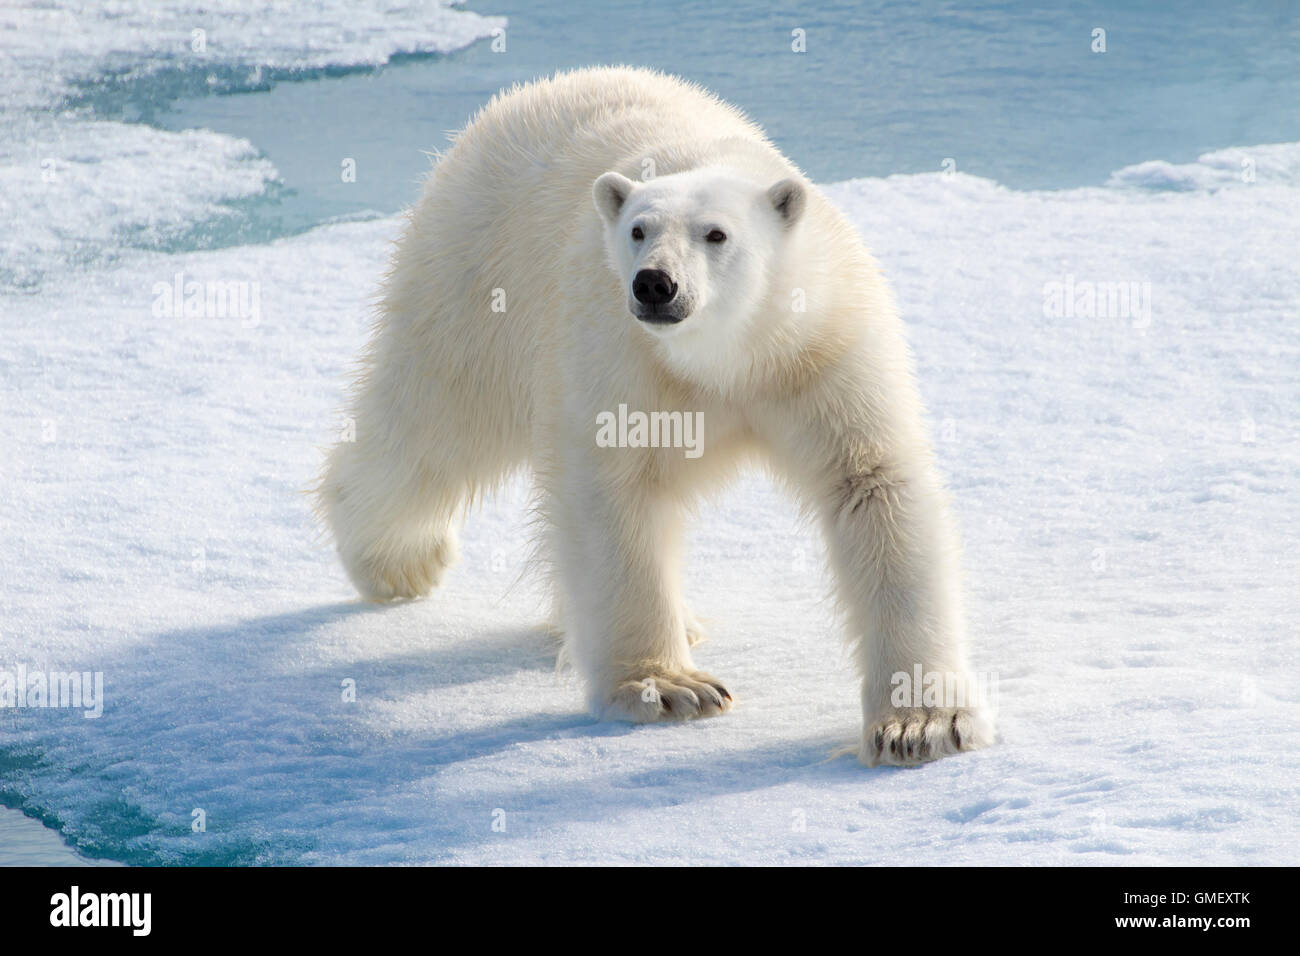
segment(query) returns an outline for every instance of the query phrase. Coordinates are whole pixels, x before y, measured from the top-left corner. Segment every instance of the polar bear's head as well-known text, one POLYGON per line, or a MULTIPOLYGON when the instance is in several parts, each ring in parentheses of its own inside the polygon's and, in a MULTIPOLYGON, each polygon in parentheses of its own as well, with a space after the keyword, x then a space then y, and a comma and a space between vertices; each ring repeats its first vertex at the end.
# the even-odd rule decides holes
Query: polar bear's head
POLYGON ((767 295, 772 266, 807 205, 804 185, 791 178, 760 185, 727 168, 707 168, 658 177, 639 184, 614 171, 603 174, 593 184, 593 199, 604 223, 607 257, 626 290, 628 310, 642 325, 659 336, 703 335, 728 338, 742 330, 767 295))

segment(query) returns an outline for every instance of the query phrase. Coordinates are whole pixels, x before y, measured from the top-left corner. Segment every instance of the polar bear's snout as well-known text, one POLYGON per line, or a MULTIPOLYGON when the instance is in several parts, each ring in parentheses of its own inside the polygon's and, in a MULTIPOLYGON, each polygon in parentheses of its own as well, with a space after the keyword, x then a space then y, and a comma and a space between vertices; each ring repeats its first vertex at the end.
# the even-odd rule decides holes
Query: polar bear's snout
POLYGON ((638 302, 649 305, 663 305, 671 302, 677 294, 677 284, 665 271, 657 269, 643 269, 635 276, 632 287, 634 296, 638 302))
POLYGON ((639 320, 656 324, 680 322, 686 316, 677 297, 678 285, 668 273, 660 269, 641 269, 635 276, 632 283, 632 295, 636 305, 633 312, 639 320))

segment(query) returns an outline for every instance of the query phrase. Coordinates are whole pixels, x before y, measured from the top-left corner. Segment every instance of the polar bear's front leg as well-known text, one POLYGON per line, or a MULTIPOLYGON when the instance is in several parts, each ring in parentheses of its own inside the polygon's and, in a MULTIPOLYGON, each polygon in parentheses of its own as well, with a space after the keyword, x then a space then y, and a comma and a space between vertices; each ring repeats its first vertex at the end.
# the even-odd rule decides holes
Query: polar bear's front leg
POLYGON ((636 484, 620 486, 602 483, 592 470, 552 502, 558 572, 563 590, 566 655, 585 683, 590 709, 603 717, 643 722, 719 715, 731 707, 732 695, 719 680, 694 668, 688 636, 689 617, 679 594, 680 508, 674 503, 636 484))
POLYGON ((868 767, 880 764, 911 765, 991 744, 994 734, 977 685, 966 664, 955 541, 939 481, 928 461, 839 468, 829 481, 822 513, 840 602, 847 612, 862 676, 863 734, 859 756, 868 767))

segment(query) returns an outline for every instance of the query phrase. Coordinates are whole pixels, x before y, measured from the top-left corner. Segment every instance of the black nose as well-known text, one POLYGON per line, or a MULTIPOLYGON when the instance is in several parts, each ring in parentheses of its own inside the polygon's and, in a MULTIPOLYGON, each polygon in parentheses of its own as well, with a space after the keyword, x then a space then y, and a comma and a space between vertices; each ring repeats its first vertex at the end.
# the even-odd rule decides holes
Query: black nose
POLYGON ((661 305, 669 302, 676 296, 677 286, 668 274, 661 270, 647 269, 638 272, 634 278, 632 288, 634 298, 639 302, 649 305, 661 305))

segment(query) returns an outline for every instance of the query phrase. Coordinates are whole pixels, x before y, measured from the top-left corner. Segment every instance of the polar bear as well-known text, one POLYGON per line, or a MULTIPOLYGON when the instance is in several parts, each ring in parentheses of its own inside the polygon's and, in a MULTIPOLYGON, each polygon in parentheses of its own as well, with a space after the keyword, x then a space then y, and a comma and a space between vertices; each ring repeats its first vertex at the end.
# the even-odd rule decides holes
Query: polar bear
POLYGON ((638 68, 595 68, 566 73, 497 94, 438 159, 397 243, 351 407, 356 439, 333 447, 317 489, 318 505, 352 581, 366 598, 383 601, 426 595, 457 556, 457 528, 468 504, 516 470, 532 467, 564 644, 562 653, 581 677, 593 713, 637 722, 719 715, 734 704, 725 682, 695 668, 690 647, 700 631, 683 600, 679 576, 681 523, 693 500, 754 460, 765 463, 821 525, 861 679, 864 724, 858 756, 865 764, 913 764, 986 745, 994 739, 989 713, 974 700, 898 696, 899 675, 967 679, 955 536, 934 465, 908 348, 890 292, 853 227, 743 113, 683 80, 638 68), (597 435, 623 407, 673 423, 685 415, 703 424, 703 443, 694 457, 668 442, 597 442, 597 435))

